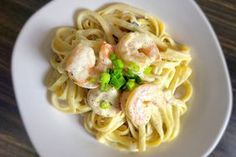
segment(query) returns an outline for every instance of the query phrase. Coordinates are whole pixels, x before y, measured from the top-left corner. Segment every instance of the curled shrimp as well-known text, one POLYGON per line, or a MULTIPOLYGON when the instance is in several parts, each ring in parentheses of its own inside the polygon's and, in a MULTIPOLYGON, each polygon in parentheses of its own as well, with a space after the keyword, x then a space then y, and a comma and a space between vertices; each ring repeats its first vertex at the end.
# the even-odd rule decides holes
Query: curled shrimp
MULTIPOLYGON (((125 106, 125 110, 126 114, 133 124, 138 128, 139 132, 139 141, 138 146, 140 151, 145 151, 146 147, 146 142, 145 127, 151 118, 152 114, 152 109, 153 105, 156 105, 158 100, 157 97, 160 91, 158 86, 154 84, 143 84, 132 91, 129 95, 125 106)), ((124 96, 123 100, 124 98, 125 100, 125 94, 124 96)))
POLYGON ((93 49, 90 47, 80 44, 78 45, 77 45, 68 58, 66 64, 66 71, 67 71, 70 78, 79 86, 86 88, 96 88, 97 86, 97 84, 90 81, 89 80, 90 76, 91 78, 91 73, 92 69, 95 65, 96 61, 96 57, 93 49))
MULTIPOLYGON (((144 84, 131 91, 131 92, 128 96, 128 98, 125 105, 125 109, 126 114, 133 124, 138 128, 139 132, 139 141, 138 146, 140 151, 145 151, 146 147, 146 126, 147 124, 151 119, 153 112, 154 107, 157 106, 165 106, 167 102, 166 97, 164 93, 157 85, 153 84, 144 84)), ((123 101, 127 100, 126 99, 126 94, 124 94, 123 97, 123 101)), ((160 127, 157 126, 158 130, 160 127)))
POLYGON ((129 95, 125 106, 125 110, 129 118, 133 123, 133 124, 137 126, 146 125, 149 121, 151 117, 151 107, 152 105, 156 105, 158 101, 157 98, 157 94, 159 91, 159 89, 157 85, 151 84, 143 84, 132 91, 129 95))
POLYGON ((144 33, 141 33, 135 32, 133 33, 129 33, 122 37, 117 46, 117 53, 119 56, 119 57, 123 59, 125 63, 130 64, 128 63, 133 62, 137 64, 141 67, 145 67, 144 68, 148 66, 152 63, 160 58, 159 50, 158 49, 153 38, 148 35, 144 33))
POLYGON ((114 50, 113 46, 109 44, 104 42, 101 46, 99 53, 98 65, 97 63, 96 69, 100 71, 106 71, 110 66, 111 68, 112 62, 109 57, 112 52, 113 54, 114 50))
POLYGON ((88 104, 93 110, 96 114, 106 117, 114 117, 118 113, 120 112, 119 101, 119 92, 114 88, 110 88, 108 91, 104 92, 100 91, 100 89, 98 88, 94 89, 89 90, 87 97, 87 100, 88 104), (110 105, 105 107, 105 108, 102 106, 101 105, 102 102, 105 102, 109 104, 110 105))
POLYGON ((137 126, 144 125, 146 125, 149 121, 152 115, 152 107, 155 106, 160 108, 164 108, 168 105, 172 104, 173 105, 178 104, 182 104, 182 102, 174 97, 171 93, 170 91, 164 91, 160 89, 158 85, 154 84, 143 84, 138 87, 129 93, 122 93, 120 103, 121 101, 121 107, 123 111, 124 109, 132 123, 137 126), (126 101, 125 106, 124 105, 124 101, 126 101))
POLYGON ((81 44, 75 47, 75 48, 70 55, 67 60, 66 65, 66 70, 69 76, 74 82, 76 84, 81 87, 91 89, 97 88, 98 86, 98 80, 100 73, 106 70, 112 65, 112 63, 109 58, 109 54, 113 51, 113 47, 111 45, 104 42, 101 46, 99 53, 99 57, 96 65, 96 57, 94 51, 91 47, 81 44))

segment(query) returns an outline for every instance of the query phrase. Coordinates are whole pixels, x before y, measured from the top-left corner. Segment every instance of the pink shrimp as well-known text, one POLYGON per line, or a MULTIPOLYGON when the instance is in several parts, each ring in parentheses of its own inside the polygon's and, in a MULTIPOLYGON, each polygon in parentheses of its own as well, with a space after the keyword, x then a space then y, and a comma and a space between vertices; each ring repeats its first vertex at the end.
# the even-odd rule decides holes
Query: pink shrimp
POLYGON ((80 44, 74 49, 68 58, 66 64, 66 71, 67 71, 70 78, 79 86, 84 88, 93 89, 98 87, 98 79, 100 75, 100 73, 106 70, 113 64, 109 58, 110 53, 113 52, 113 47, 109 44, 104 42, 101 46, 99 53, 99 56, 97 66, 96 63, 96 57, 93 49, 90 47, 80 44))
POLYGON ((117 46, 117 53, 122 60, 127 63, 134 62, 140 66, 144 67, 144 68, 148 66, 155 61, 161 58, 160 57, 159 51, 155 43, 153 38, 152 38, 148 35, 144 33, 140 33, 134 32, 136 33, 129 33, 123 37, 122 37, 117 46))
POLYGON ((125 110, 127 114, 130 119, 135 125, 139 126, 147 124, 151 117, 151 109, 152 105, 155 105, 160 104, 160 98, 161 100, 163 95, 162 95, 158 86, 153 84, 144 84, 138 87, 130 93, 127 101, 125 105, 125 110))
POLYGON ((75 47, 75 48, 70 55, 67 60, 66 64, 66 68, 65 68, 68 73, 69 77, 79 86, 86 88, 92 89, 93 88, 97 88, 98 85, 94 82, 90 81, 89 79, 91 76, 90 72, 91 70, 95 65, 96 58, 94 52, 94 50, 90 47, 80 44, 79 45, 75 47))
POLYGON ((109 44, 104 42, 101 46, 99 53, 98 65, 97 63, 96 69, 100 70, 98 71, 103 71, 107 70, 107 68, 111 67, 112 63, 109 57, 112 52, 114 52, 114 50, 113 46, 109 44))

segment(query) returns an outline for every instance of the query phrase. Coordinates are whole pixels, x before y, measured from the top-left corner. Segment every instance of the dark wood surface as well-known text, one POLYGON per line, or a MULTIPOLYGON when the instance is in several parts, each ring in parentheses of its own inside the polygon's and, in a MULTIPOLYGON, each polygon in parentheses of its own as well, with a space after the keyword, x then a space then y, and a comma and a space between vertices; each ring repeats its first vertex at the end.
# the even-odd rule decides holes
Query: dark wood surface
MULTIPOLYGON (((49 1, 47 0, 0 0, 0 73, 0 157, 33 157, 38 156, 36 151, 33 147, 26 132, 18 111, 15 99, 11 79, 11 56, 13 47, 17 36, 23 25, 30 16, 41 7, 49 1)), ((233 88, 233 96, 236 97, 236 0, 197 0, 197 2, 200 6, 210 21, 218 37, 224 52, 227 62, 233 88)), ((236 157, 236 104, 235 100, 231 118, 225 134, 216 148, 211 154, 211 157, 236 157)))

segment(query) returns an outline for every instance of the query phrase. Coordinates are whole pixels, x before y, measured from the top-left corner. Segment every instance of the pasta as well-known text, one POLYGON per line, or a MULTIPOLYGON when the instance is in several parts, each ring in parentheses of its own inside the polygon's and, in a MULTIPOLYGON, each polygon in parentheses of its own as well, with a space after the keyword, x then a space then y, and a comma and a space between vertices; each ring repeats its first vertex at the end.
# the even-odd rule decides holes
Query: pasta
POLYGON ((84 114, 84 126, 87 131, 95 137, 99 142, 117 149, 135 152, 138 151, 144 151, 150 147, 155 147, 163 143, 171 141, 178 135, 180 128, 181 117, 187 110, 189 101, 192 95, 192 86, 189 80, 192 71, 189 65, 191 60, 190 49, 186 46, 175 42, 165 30, 165 25, 160 19, 144 11, 125 4, 114 4, 97 11, 83 10, 77 16, 76 27, 62 27, 58 28, 52 41, 51 46, 53 53, 51 57, 50 62, 52 69, 49 74, 47 85, 50 95, 52 105, 57 109, 63 112, 71 114, 84 114))

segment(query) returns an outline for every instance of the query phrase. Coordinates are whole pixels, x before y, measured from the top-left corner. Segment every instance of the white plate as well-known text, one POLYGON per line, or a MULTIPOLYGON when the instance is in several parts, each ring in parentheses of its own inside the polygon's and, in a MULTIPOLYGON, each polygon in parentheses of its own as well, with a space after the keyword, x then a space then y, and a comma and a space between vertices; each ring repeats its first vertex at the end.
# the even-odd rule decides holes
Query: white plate
POLYGON ((194 1, 187 0, 183 1, 175 0, 119 0, 143 9, 155 15, 159 16, 167 25, 167 30, 177 41, 189 45, 192 49, 193 62, 192 60, 194 95, 192 104, 188 112, 182 120, 181 132, 175 141, 164 144, 145 153, 138 154, 121 152, 114 150, 99 143, 85 131, 79 121, 77 116, 66 115, 54 109, 47 100, 46 94, 47 90, 43 83, 46 74, 49 68, 48 58, 50 51, 50 44, 53 33, 53 29, 59 26, 72 26, 75 13, 79 8, 88 8, 94 10, 103 5, 112 2, 108 0, 57 0, 49 3, 33 15, 25 25, 20 34, 15 45, 12 60, 12 71, 14 87, 19 109, 27 131, 33 144, 41 156, 46 157, 114 157, 142 156, 149 157, 159 156, 164 157, 194 157, 205 156, 211 152, 219 141, 227 125, 230 115, 232 104, 231 86, 229 77, 223 54, 216 37, 208 21, 194 1))

